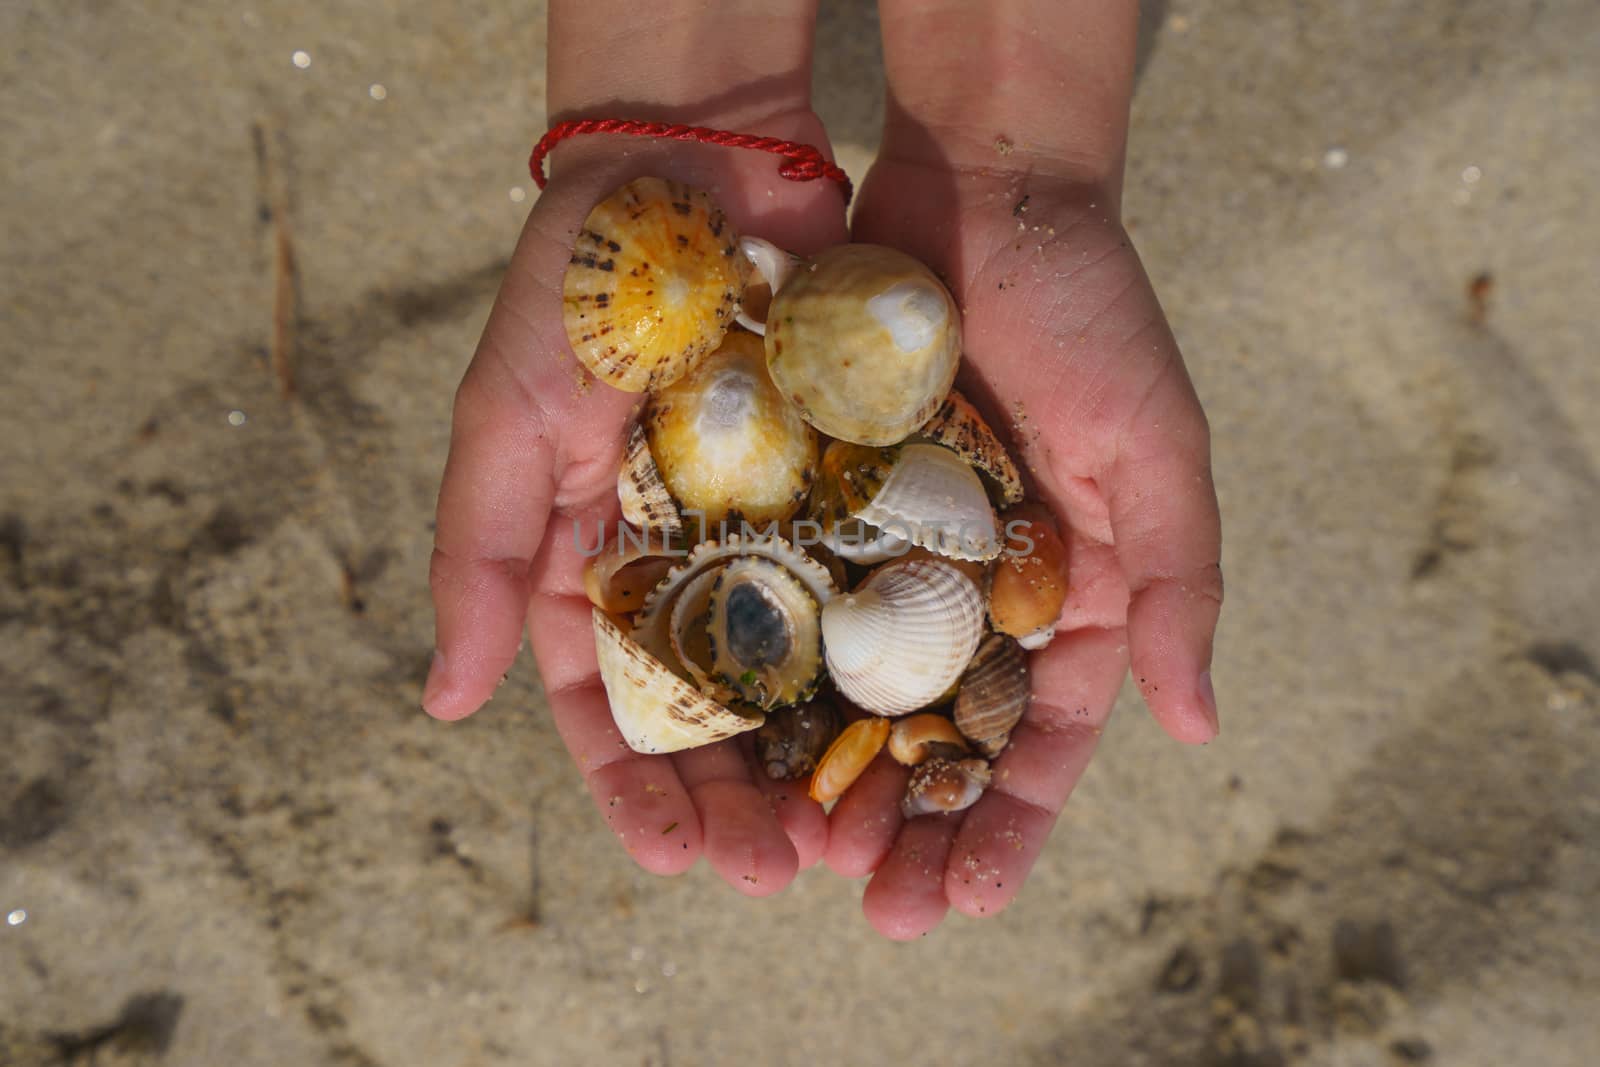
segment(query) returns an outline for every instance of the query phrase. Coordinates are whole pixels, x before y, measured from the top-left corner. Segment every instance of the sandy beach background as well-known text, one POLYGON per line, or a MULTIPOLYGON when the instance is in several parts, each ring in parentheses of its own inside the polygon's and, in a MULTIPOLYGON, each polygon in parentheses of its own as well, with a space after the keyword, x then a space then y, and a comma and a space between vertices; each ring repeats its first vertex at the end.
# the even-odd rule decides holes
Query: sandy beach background
MULTIPOLYGON (((1229 587, 1215 669, 1224 733, 1203 750, 1170 744, 1128 693, 1018 904, 987 922, 954 918, 917 944, 882 942, 859 915, 860 885, 814 869, 776 899, 740 899, 701 868, 672 881, 640 874, 614 844, 559 744, 526 658, 484 713, 450 727, 424 718, 417 698, 433 635, 424 579, 450 403, 533 192, 523 164, 542 117, 543 4, 9 3, 0 13, 0 131, 5 149, 0 491, 0 1063, 201 1065, 802 1064, 1581 1065, 1600 1047, 1600 563, 1600 213, 1593 208, 1600 157, 1600 8, 1587 0, 1305 4, 1202 0, 1150 4, 1125 209, 1213 421, 1229 587), (299 281, 290 400, 271 365, 277 220, 288 220, 299 281)), ((882 108, 871 5, 828 0, 819 43, 818 104, 853 175, 865 174, 882 108)))

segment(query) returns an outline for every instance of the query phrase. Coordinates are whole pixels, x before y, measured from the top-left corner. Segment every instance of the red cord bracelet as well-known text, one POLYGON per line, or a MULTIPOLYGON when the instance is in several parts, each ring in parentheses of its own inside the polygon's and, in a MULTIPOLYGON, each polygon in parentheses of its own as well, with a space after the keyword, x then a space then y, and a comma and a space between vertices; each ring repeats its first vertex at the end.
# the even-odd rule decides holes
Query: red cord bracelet
POLYGON ((548 180, 544 173, 544 159, 551 149, 562 140, 589 133, 613 133, 687 141, 763 151, 786 157, 778 172, 781 177, 794 181, 809 181, 822 177, 839 183, 847 207, 854 191, 848 175, 813 146, 780 139, 686 125, 623 119, 578 119, 561 122, 549 129, 534 148, 529 161, 530 174, 539 189, 544 189, 548 180))

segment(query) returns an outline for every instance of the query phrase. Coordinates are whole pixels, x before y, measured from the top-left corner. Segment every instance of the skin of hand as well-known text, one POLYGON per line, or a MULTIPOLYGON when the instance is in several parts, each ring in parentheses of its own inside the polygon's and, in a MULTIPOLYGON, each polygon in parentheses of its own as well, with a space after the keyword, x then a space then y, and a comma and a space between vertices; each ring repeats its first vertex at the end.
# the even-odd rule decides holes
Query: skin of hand
MULTIPOLYGON (((634 176, 655 175, 681 180, 712 193, 738 231, 759 234, 803 254, 846 239, 842 195, 831 182, 794 183, 778 178, 776 156, 715 147, 596 135, 563 144, 551 154, 552 180, 532 209, 479 345, 455 398, 450 450, 440 492, 430 583, 436 611, 436 654, 422 697, 427 712, 447 721, 470 715, 493 693, 516 656, 526 627, 555 724, 605 819, 636 863, 657 874, 681 873, 703 855, 725 881, 749 896, 775 893, 822 856, 828 831, 824 812, 799 789, 755 773, 740 738, 672 756, 642 756, 626 748, 613 722, 598 672, 575 524, 591 546, 597 524, 614 532, 619 513, 615 484, 626 423, 644 397, 585 380, 567 342, 562 319, 561 283, 578 230, 591 207, 634 176)), ((762 133, 827 148, 826 136, 808 104, 814 0, 657 4, 555 0, 550 8, 548 85, 551 121, 580 116, 646 118, 762 133)))
POLYGON ((1096 0, 1019 0, 986 4, 883 0, 882 15, 890 95, 883 150, 862 189, 853 219, 853 239, 899 247, 940 272, 963 310, 965 356, 960 384, 992 417, 1004 419, 1041 498, 1059 518, 1068 544, 1069 596, 1052 644, 1030 657, 1033 699, 1008 748, 993 764, 993 785, 968 812, 903 821, 897 808, 908 774, 883 755, 831 812, 826 863, 848 877, 873 874, 862 901, 868 920, 887 937, 906 939, 925 934, 952 908, 972 916, 994 914, 1014 900, 1076 781, 1085 770, 1131 662, 1138 688, 1160 725, 1180 742, 1206 743, 1219 729, 1208 665, 1222 597, 1219 517, 1212 481, 1207 423, 1159 304, 1118 216, 1137 5, 1096 0), (1004 74, 991 87, 961 74, 987 52, 1004 74))

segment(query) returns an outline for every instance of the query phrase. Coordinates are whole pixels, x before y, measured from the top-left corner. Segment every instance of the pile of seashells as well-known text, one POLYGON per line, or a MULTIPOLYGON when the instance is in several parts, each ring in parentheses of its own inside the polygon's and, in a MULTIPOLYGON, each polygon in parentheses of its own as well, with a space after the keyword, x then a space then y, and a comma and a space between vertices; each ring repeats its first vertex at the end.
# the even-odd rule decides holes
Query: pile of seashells
POLYGON ((1065 550, 1049 513, 1026 502, 1018 468, 973 406, 952 387, 961 354, 960 311, 932 271, 896 250, 864 244, 837 245, 805 263, 758 237, 740 237, 708 193, 648 176, 632 181, 594 208, 580 232, 564 280, 565 325, 574 351, 588 371, 619 389, 649 394, 629 434, 618 486, 624 520, 614 544, 602 542, 585 569, 600 671, 621 736, 638 753, 669 753, 753 731, 755 761, 775 780, 810 778, 809 794, 824 804, 841 796, 882 749, 913 769, 902 807, 906 816, 963 810, 977 800, 1029 699, 1025 650, 1048 643, 1066 595, 1065 550))

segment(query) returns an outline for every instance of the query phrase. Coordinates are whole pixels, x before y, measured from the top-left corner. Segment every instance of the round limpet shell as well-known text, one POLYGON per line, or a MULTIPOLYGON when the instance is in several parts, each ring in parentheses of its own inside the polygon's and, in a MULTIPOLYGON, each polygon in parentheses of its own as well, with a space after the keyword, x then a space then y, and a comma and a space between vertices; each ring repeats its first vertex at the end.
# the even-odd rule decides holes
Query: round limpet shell
POLYGON ((749 266, 738 250, 738 236, 710 194, 678 182, 644 176, 626 184, 593 208, 579 231, 563 281, 564 323, 569 341, 580 362, 599 379, 630 393, 658 389, 682 377, 697 361, 721 342, 738 308, 749 266))
POLYGON ((766 320, 765 347, 771 378, 813 426, 828 436, 860 444, 885 445, 900 442, 932 417, 950 390, 961 355, 960 314, 952 296, 931 270, 903 252, 876 245, 844 244, 826 250, 794 273, 773 297, 766 320))
POLYGON ((775 387, 767 372, 761 339, 740 329, 729 333, 721 346, 682 378, 653 396, 643 417, 652 458, 666 488, 681 509, 702 512, 705 524, 714 526, 733 516, 757 524, 790 518, 804 502, 815 474, 818 446, 816 433, 775 387))

